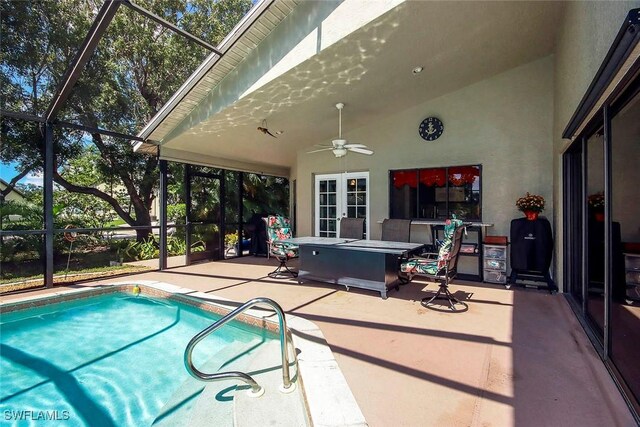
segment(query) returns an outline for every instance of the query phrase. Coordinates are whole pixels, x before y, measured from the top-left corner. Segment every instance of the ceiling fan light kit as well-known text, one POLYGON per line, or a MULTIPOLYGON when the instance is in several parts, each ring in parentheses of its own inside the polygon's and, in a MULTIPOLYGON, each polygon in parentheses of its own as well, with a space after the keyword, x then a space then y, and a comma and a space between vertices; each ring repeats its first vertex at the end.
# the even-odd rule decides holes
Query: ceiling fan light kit
POLYGON ((335 157, 339 158, 345 156, 347 153, 347 149, 345 148, 336 148, 332 150, 332 151, 335 156, 335 157))
POLYGON ((339 112, 339 134, 337 139, 332 140, 332 146, 320 145, 322 148, 310 151, 307 153, 314 153, 324 151, 331 151, 337 159, 343 157, 350 151, 367 155, 372 155, 373 151, 363 144, 348 144, 346 139, 342 139, 342 117, 341 112, 344 107, 344 103, 337 103, 336 106, 339 112))

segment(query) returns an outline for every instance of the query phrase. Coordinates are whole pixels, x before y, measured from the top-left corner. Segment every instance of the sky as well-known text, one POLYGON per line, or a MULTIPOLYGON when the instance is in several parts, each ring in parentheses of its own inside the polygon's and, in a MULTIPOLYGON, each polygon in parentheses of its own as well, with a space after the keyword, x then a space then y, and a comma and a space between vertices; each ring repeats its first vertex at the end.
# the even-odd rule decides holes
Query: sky
MULTIPOLYGON (((18 173, 15 167, 16 163, 0 163, 0 178, 6 182, 10 182, 18 173)), ((42 186, 42 176, 38 174, 29 174, 19 181, 19 183, 24 184, 31 184, 35 185, 42 186)))

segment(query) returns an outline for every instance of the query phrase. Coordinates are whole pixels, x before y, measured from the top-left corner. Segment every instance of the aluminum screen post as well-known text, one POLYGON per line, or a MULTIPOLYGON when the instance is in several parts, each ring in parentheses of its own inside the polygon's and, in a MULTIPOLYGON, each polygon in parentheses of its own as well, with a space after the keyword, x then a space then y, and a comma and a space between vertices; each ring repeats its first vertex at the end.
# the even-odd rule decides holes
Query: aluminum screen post
POLYGON ((237 185, 238 203, 237 207, 238 211, 238 253, 236 254, 239 258, 243 256, 242 242, 243 238, 244 226, 244 221, 243 212, 244 206, 243 202, 244 198, 243 182, 244 178, 244 172, 237 172, 237 185))
POLYGON ((184 168, 185 198, 185 203, 186 207, 185 212, 185 240, 186 244, 185 259, 185 263, 187 266, 191 264, 191 178, 190 165, 185 163, 184 168))
POLYGON ((164 271, 167 267, 167 191, 167 169, 168 165, 166 160, 160 160, 159 163, 160 177, 159 200, 159 220, 160 224, 159 235, 159 269, 164 271))
POLYGON ((44 161, 44 206, 43 211, 45 222, 45 267, 44 284, 49 288, 53 286, 53 254, 54 229, 53 206, 53 176, 55 165, 54 166, 53 127, 49 122, 44 125, 45 140, 44 161))

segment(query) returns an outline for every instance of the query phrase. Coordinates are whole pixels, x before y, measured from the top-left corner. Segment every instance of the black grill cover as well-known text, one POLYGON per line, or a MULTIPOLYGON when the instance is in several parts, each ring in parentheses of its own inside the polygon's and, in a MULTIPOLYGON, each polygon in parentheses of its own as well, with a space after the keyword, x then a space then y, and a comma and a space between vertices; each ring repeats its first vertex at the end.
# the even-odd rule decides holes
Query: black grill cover
POLYGON ((510 235, 511 245, 511 268, 517 270, 524 270, 542 272, 548 272, 550 267, 553 249, 553 239, 551 226, 548 220, 542 216, 537 219, 532 221, 525 218, 519 218, 511 221, 510 235))

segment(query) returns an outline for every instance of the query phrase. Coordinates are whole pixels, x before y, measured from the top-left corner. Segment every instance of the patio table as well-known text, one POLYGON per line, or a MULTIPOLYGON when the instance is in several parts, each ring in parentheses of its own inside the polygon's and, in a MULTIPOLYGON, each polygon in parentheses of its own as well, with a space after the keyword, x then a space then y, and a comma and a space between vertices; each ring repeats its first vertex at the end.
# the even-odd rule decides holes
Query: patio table
POLYGON ((392 288, 398 289, 400 283, 398 275, 399 260, 407 257, 424 247, 423 243, 414 243, 371 240, 361 240, 319 237, 302 237, 284 240, 299 245, 299 252, 300 264, 298 278, 298 283, 309 281, 318 281, 343 285, 348 289, 352 287, 378 291, 383 299, 387 299, 387 291, 392 288))

